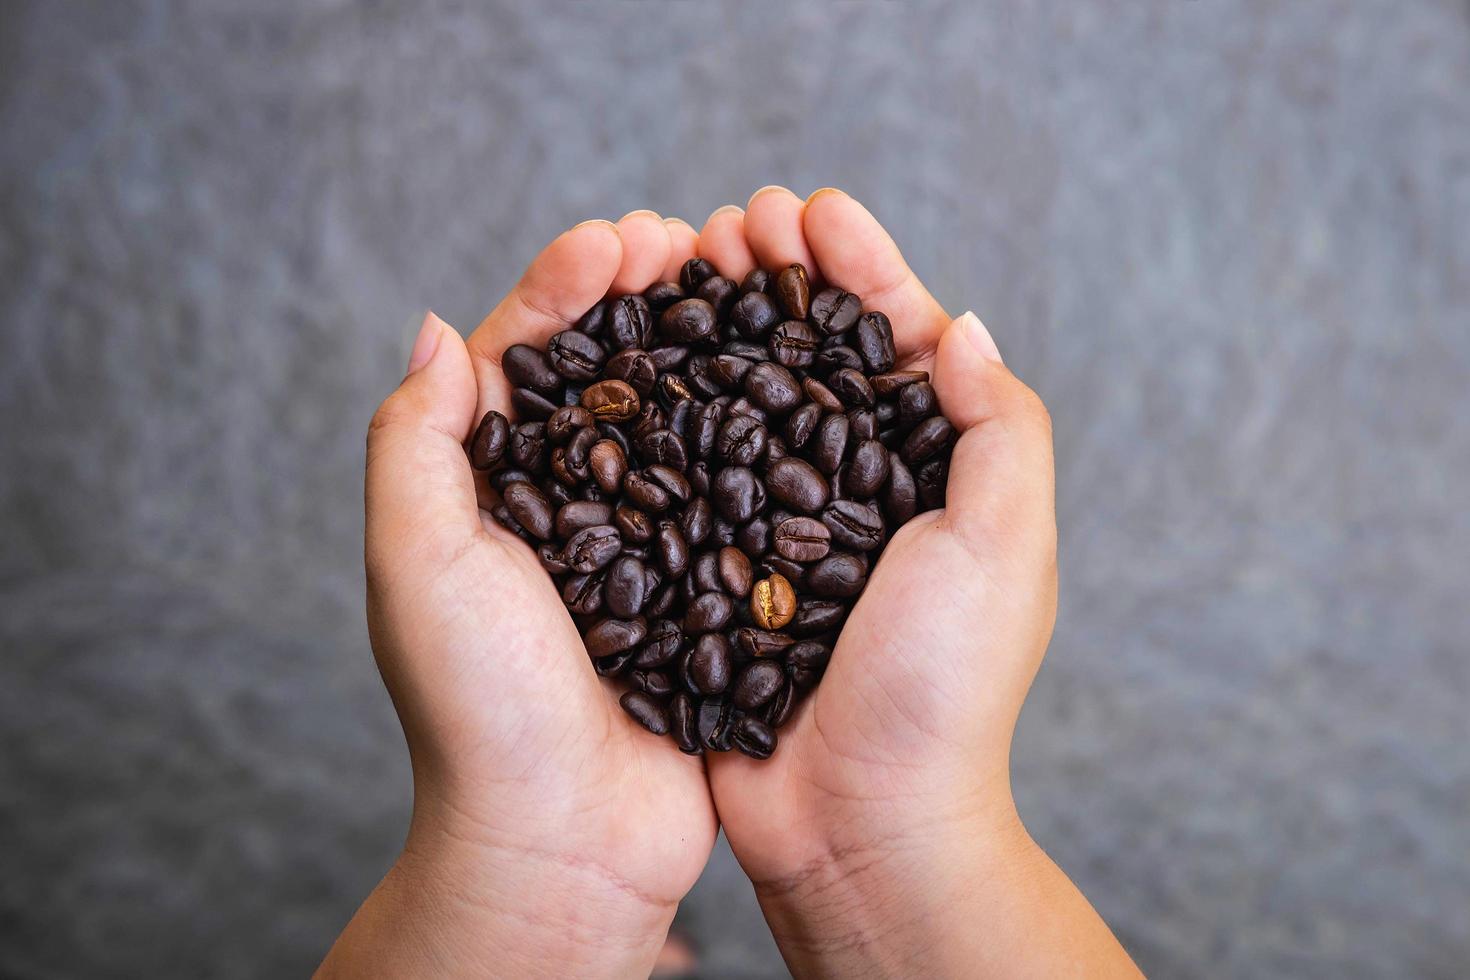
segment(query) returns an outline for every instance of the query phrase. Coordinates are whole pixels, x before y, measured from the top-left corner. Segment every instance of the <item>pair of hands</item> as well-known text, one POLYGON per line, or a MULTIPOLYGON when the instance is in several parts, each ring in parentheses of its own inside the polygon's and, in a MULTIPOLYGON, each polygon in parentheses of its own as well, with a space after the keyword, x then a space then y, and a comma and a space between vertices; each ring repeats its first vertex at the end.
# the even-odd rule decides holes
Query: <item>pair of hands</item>
POLYGON ((430 314, 413 349, 408 377, 376 414, 368 433, 366 550, 369 626, 376 658, 405 730, 414 767, 415 811, 403 854, 328 955, 323 972, 405 975, 647 975, 681 899, 696 881, 722 824, 794 972, 826 974, 1036 972, 1127 960, 1090 908, 1024 833, 1011 799, 1007 761, 1014 724, 1051 634, 1057 600, 1050 421, 1039 399, 1004 367, 992 339, 972 313, 952 321, 911 272, 891 239, 858 201, 829 188, 804 201, 782 188, 764 188, 747 205, 719 209, 700 231, 646 211, 576 226, 553 241, 468 340, 430 314), (500 356, 513 343, 540 345, 609 293, 639 292, 699 254, 737 282, 752 268, 804 263, 816 279, 841 285, 891 317, 901 366, 929 371, 944 411, 962 434, 952 454, 947 510, 920 515, 892 539, 845 627, 823 681, 782 731, 776 756, 762 763, 734 754, 688 757, 641 729, 619 709, 611 683, 596 677, 571 619, 531 550, 488 517, 489 493, 467 465, 463 445, 484 411, 511 412, 500 356), (1045 939, 1040 959, 1026 902, 1047 923, 1071 908, 1070 934, 1045 939))

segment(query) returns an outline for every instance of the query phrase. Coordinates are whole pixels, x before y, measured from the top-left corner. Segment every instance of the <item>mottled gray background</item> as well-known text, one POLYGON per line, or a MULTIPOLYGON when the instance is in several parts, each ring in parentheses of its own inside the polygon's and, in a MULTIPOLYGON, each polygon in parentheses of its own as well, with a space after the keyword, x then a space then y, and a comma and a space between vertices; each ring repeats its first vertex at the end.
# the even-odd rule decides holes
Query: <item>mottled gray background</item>
MULTIPOLYGON (((411 801, 405 751, 365 643, 360 562, 362 436, 372 408, 399 380, 413 330, 426 306, 468 330, 544 242, 575 221, 646 206, 693 221, 767 183, 843 186, 870 204, 950 310, 977 309, 1016 370, 1045 396, 1057 420, 1063 593, 1056 639, 1021 723, 1014 768, 1024 818, 1149 970, 1161 976, 1463 976, 1470 968, 1470 508, 1470 6, 1462 0, 920 4, 661 3, 473 4, 431 12, 416 3, 3 3, 0 35, 0 975, 280 977, 306 974, 396 852, 411 801)), ((711 976, 782 976, 748 887, 723 845, 680 915, 711 976)))

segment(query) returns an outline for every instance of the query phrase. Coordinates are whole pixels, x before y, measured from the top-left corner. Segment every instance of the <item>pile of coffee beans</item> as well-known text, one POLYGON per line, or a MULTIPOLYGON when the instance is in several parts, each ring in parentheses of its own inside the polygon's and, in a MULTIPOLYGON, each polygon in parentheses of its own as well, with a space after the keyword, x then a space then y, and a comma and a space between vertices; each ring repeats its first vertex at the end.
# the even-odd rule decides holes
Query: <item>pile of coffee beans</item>
POLYGON ((754 758, 768 758, 800 697, 820 680, 845 617, 863 589, 872 565, 895 530, 919 512, 942 506, 955 429, 941 414, 926 372, 898 370, 889 318, 837 287, 813 293, 804 267, 753 271, 738 285, 698 257, 684 264, 679 279, 600 303, 541 348, 512 345, 502 359, 518 424, 492 410, 481 420, 468 451, 473 467, 487 471, 501 498, 494 518, 531 544, 557 583, 599 675, 627 678, 622 708, 652 733, 670 734, 685 753, 736 749, 754 758))

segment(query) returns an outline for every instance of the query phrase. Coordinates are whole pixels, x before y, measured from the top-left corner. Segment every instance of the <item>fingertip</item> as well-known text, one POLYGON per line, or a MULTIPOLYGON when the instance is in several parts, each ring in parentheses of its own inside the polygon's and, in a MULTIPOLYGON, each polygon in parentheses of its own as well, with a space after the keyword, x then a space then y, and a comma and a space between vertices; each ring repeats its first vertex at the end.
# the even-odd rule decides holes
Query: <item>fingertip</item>
POLYGON ((804 201, 786 188, 773 185, 760 191, 749 201, 744 218, 744 233, 750 248, 758 263, 766 269, 778 269, 793 263, 803 264, 814 281, 822 279, 822 273, 808 245, 803 229, 804 201))
POLYGON ((680 268, 697 254, 699 236, 693 227, 682 219, 675 217, 664 218, 664 223, 669 233, 671 245, 670 253, 660 277, 661 281, 677 281, 680 268))
POLYGON ((725 205, 715 210, 709 217, 698 235, 697 254, 709 261, 725 276, 740 282, 755 266, 756 260, 746 239, 744 228, 745 210, 735 205, 725 205))
POLYGON ((755 191, 748 200, 746 207, 747 211, 753 203, 759 198, 769 193, 783 193, 795 197, 795 195, 787 188, 782 185, 776 184, 768 184, 755 191))
POLYGON ((672 242, 669 227, 656 212, 640 208, 625 215, 617 224, 623 247, 621 264, 610 285, 610 291, 620 293, 639 293, 660 278, 670 257, 672 242))

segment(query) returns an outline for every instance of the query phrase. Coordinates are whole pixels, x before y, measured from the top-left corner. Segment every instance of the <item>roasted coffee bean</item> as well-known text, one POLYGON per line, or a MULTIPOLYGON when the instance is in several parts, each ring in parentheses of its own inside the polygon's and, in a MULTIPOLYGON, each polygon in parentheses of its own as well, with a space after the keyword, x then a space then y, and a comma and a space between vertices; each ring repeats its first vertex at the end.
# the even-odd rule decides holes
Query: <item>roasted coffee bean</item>
POLYGON ((769 421, 768 413, 754 405, 748 398, 742 395, 729 402, 725 412, 726 418, 737 415, 745 416, 763 425, 768 425, 769 421))
POLYGON ((847 604, 838 600, 812 599, 802 598, 796 614, 786 628, 786 632, 796 638, 810 638, 838 630, 847 615, 847 604))
POLYGON ((831 655, 831 649, 824 644, 812 641, 803 641, 794 644, 785 651, 785 661, 788 667, 810 671, 819 674, 825 670, 831 655))
POLYGON ((777 632, 749 627, 742 627, 736 631, 736 642, 739 649, 748 657, 781 657, 786 649, 794 642, 792 636, 784 632, 777 632))
POLYGON ((601 620, 587 631, 583 639, 589 653, 594 659, 609 656, 634 648, 642 642, 647 633, 647 624, 641 617, 624 619, 610 617, 601 620))
POLYGON ((806 445, 816 430, 822 416, 821 406, 812 401, 803 405, 788 417, 785 432, 787 453, 793 448, 799 450, 806 445))
POLYGON ((950 447, 955 439, 956 433, 952 424, 944 416, 932 416, 919 423, 904 441, 900 454, 903 461, 911 467, 927 461, 950 447))
POLYGON ((476 430, 472 440, 469 456, 472 466, 479 470, 488 470, 495 466, 504 456, 510 440, 510 425, 505 416, 499 412, 493 410, 486 413, 476 430))
POLYGON ((721 548, 717 556, 717 565, 719 580, 726 591, 734 597, 743 598, 749 594, 753 584, 752 566, 749 557, 737 547, 727 546, 721 548))
POLYGON ((698 754, 700 750, 696 711, 692 699, 686 692, 680 691, 673 696, 669 706, 671 732, 681 752, 688 754, 698 754))
POLYGON ((595 379, 605 360, 606 355, 604 349, 595 339, 579 331, 569 330, 554 335, 548 343, 547 351, 552 367, 563 377, 576 381, 590 381, 595 379))
POLYGON ((802 564, 785 558, 777 554, 773 553, 763 557, 756 571, 763 576, 780 575, 790 583, 794 590, 800 590, 804 588, 804 578, 806 570, 802 564))
POLYGON ((689 459, 686 445, 683 439, 669 429, 660 429, 648 433, 639 439, 636 449, 644 462, 665 464, 681 472, 687 468, 689 459))
POLYGON ((723 395, 723 389, 720 383, 712 376, 710 371, 713 361, 710 355, 701 353, 690 356, 684 375, 686 385, 696 398, 705 399, 713 399, 723 395))
POLYGON ((714 520, 712 509, 707 497, 695 495, 679 517, 679 527, 687 543, 692 547, 699 547, 707 540, 711 532, 714 520))
POLYGON ((610 304, 607 316, 607 337, 615 349, 645 349, 651 346, 653 339, 653 314, 647 300, 637 295, 627 295, 615 300, 610 304))
POLYGON ((728 316, 731 308, 739 296, 739 287, 730 279, 716 275, 704 280, 695 291, 695 296, 707 302, 715 309, 717 316, 722 319, 728 316))
POLYGON ((779 630, 790 622, 796 612, 797 601, 794 589, 786 576, 774 574, 755 583, 752 589, 750 607, 753 619, 764 630, 779 630))
POLYGON ((699 638, 687 662, 686 682, 692 693, 703 695, 719 694, 727 688, 731 679, 732 667, 731 650, 728 640, 721 633, 707 633, 699 638))
POLYGON ((706 280, 718 274, 716 269, 708 260, 701 257, 694 257, 687 260, 681 267, 679 275, 679 284, 686 294, 691 294, 706 280))
POLYGON ((746 715, 739 720, 731 737, 731 742, 741 753, 758 760, 768 759, 774 753, 777 743, 777 734, 769 725, 752 715, 746 715))
POLYGON ((547 541, 540 544, 537 548, 537 556, 540 563, 547 572, 554 576, 562 575, 568 571, 568 567, 560 557, 560 545, 553 541, 547 541))
POLYGON ((905 425, 914 425, 938 413, 937 395, 929 382, 916 382, 901 389, 897 401, 900 422, 905 425))
POLYGON ((658 620, 650 627, 645 640, 638 652, 633 665, 641 669, 648 669, 660 667, 673 661, 682 649, 684 637, 679 625, 670 620, 658 620))
POLYGON ((648 596, 648 581, 644 564, 637 558, 625 556, 615 559, 608 568, 603 586, 604 606, 611 615, 626 619, 636 616, 642 611, 648 596))
POLYGON ((687 570, 689 562, 689 552, 687 544, 675 521, 662 521, 659 526, 656 542, 659 559, 664 570, 672 577, 682 576, 687 570))
POLYGON ((717 631, 723 629, 734 613, 734 605, 730 597, 721 592, 712 591, 701 594, 689 603, 684 622, 685 633, 696 634, 717 631))
POLYGON ((880 434, 876 413, 872 409, 862 408, 852 408, 847 414, 850 426, 850 446, 854 447, 858 443, 865 440, 877 439, 880 434))
POLYGON ((678 598, 678 583, 671 581, 660 587, 655 593, 653 598, 645 610, 645 616, 659 617, 670 614, 678 598))
POLYGON ((491 513, 493 518, 505 528, 523 539, 529 539, 529 535, 514 518, 505 504, 501 503, 493 507, 491 513))
POLYGON ((636 689, 659 699, 665 698, 672 694, 676 687, 674 680, 667 672, 655 670, 635 670, 629 674, 629 683, 636 689))
POLYGON ((827 379, 827 385, 846 406, 861 408, 871 408, 875 402, 875 394, 871 386, 862 372, 852 368, 843 368, 833 372, 827 379))
POLYGON ((728 751, 732 714, 731 706, 722 698, 704 698, 698 709, 696 723, 697 732, 700 743, 706 750, 717 751, 728 751))
POLYGON ((655 315, 660 313, 669 306, 686 296, 685 291, 678 282, 661 281, 653 283, 643 291, 642 295, 655 315))
POLYGON ((705 461, 695 461, 684 470, 690 482, 692 493, 702 497, 710 497, 711 481, 709 467, 705 461))
POLYGON ((778 729, 786 724, 794 710, 796 703, 795 685, 785 684, 775 698, 767 706, 763 716, 766 724, 774 730, 778 729))
POLYGON ((858 595, 866 583, 867 571, 865 564, 854 554, 834 551, 808 570, 805 584, 810 591, 822 597, 846 598, 858 595))
POLYGON ((644 477, 664 490, 673 501, 682 504, 687 502, 691 495, 691 488, 687 479, 677 470, 662 464, 654 464, 646 467, 642 472, 644 477))
POLYGON ((763 342, 773 329, 782 319, 780 311, 774 301, 763 292, 747 292, 736 300, 731 309, 730 322, 738 335, 748 340, 763 342))
POLYGON ((717 552, 706 551, 697 554, 691 563, 691 569, 688 575, 693 595, 697 595, 707 592, 723 591, 723 586, 719 579, 717 552))
POLYGON ((745 523, 766 506, 766 489, 750 468, 733 466, 718 471, 711 488, 711 498, 715 508, 726 519, 737 524, 745 523))
POLYGON ((624 504, 614 511, 612 522, 620 533, 630 541, 640 543, 651 541, 656 530, 655 525, 646 512, 624 504))
POLYGON ((831 533, 823 522, 810 517, 799 516, 787 519, 776 526, 774 533, 774 548, 780 556, 796 562, 813 562, 825 557, 830 549, 831 533))
POLYGON ((825 506, 830 498, 830 486, 823 474, 809 463, 798 457, 786 457, 771 464, 767 469, 765 481, 766 489, 772 498, 796 511, 807 514, 815 514, 825 506))
POLYGON ((935 459, 923 464, 915 475, 915 479, 922 507, 927 510, 944 507, 948 468, 948 462, 942 459, 935 459))
POLYGON ((502 496, 506 507, 518 523, 533 536, 541 540, 547 540, 553 536, 555 512, 543 493, 531 483, 519 482, 508 487, 502 496))
MULTIPOLYGON (((491 486, 499 493, 503 493, 506 487, 515 482, 534 482, 533 474, 514 467, 507 467, 493 471, 490 475, 491 486)), ((514 431, 511 438, 514 440, 514 431)))
POLYGON ((607 305, 603 303, 598 303, 581 316, 574 324, 574 329, 593 337, 599 336, 603 333, 606 323, 607 305))
POLYGON ((747 415, 735 415, 726 419, 718 432, 716 443, 717 453, 731 465, 749 467, 759 459, 766 449, 767 433, 764 425, 747 415))
POLYGON ((651 514, 663 512, 671 506, 672 500, 668 492, 641 472, 628 472, 623 479, 623 491, 627 499, 639 509, 651 514))
POLYGON ((890 451, 890 475, 888 483, 883 490, 881 499, 885 515, 892 526, 898 527, 910 520, 918 511, 918 490, 913 474, 895 452, 890 451))
POLYGON ((772 362, 762 362, 755 365, 747 372, 744 382, 745 394, 756 406, 775 415, 786 415, 800 404, 803 393, 800 384, 786 367, 772 362))
POLYGON ((708 370, 709 377, 725 390, 738 390, 741 386, 744 377, 754 362, 747 358, 726 353, 715 356, 711 359, 708 370))
POLYGON ((544 470, 546 463, 546 441, 544 436, 545 424, 538 422, 527 422, 516 426, 512 431, 509 450, 510 459, 517 467, 534 473, 544 470))
POLYGON ((596 421, 590 412, 578 405, 559 407, 546 422, 545 437, 552 445, 563 445, 570 441, 579 430, 593 426, 596 421))
POLYGON ((652 696, 642 691, 630 690, 622 695, 619 703, 632 718, 654 735, 663 735, 669 733, 669 718, 666 709, 652 696))
POLYGON ((856 347, 869 373, 884 373, 892 370, 895 362, 895 349, 892 328, 887 316, 876 310, 861 315, 856 326, 856 347))
MULTIPOLYGON (((587 574, 574 572, 567 577, 562 584, 561 594, 563 602, 571 612, 581 615, 590 615, 599 611, 602 606, 603 597, 602 586, 605 576, 602 572, 587 574)), ((562 561, 567 564, 564 551, 562 561)))
POLYGON ((911 370, 893 371, 871 376, 869 380, 879 398, 887 398, 911 384, 930 381, 928 372, 911 370))
POLYGON ((512 390, 511 401, 512 408, 518 418, 525 420, 547 420, 560 407, 559 403, 551 401, 534 391, 524 388, 516 388, 512 390))
POLYGON ((581 395, 581 405, 591 412, 596 419, 615 422, 623 421, 634 418, 639 412, 640 400, 636 391, 626 382, 614 380, 604 380, 588 386, 581 395))
POLYGON ((810 317, 814 324, 826 334, 830 335, 843 333, 852 327, 861 312, 861 300, 857 296, 834 287, 830 287, 820 292, 811 300, 810 317))
POLYGON ((735 707, 748 711, 758 709, 777 695, 786 681, 785 672, 779 664, 771 660, 755 660, 746 666, 740 673, 731 691, 731 700, 735 707))
POLYGON ((596 672, 599 676, 612 677, 623 674, 629 667, 633 659, 633 651, 629 650, 606 657, 593 659, 596 672))
POLYGON ((760 292, 769 294, 774 288, 775 277, 766 270, 757 268, 751 270, 742 281, 741 286, 742 293, 760 292))
POLYGON ((678 302, 669 307, 659 318, 659 334, 668 341, 678 344, 699 343, 716 339, 718 331, 718 318, 714 307, 707 301, 697 298, 690 298, 678 302))
POLYGON ((584 528, 569 539, 562 552, 562 558, 572 570, 581 573, 588 573, 602 569, 616 558, 623 544, 616 527, 605 525, 584 528))
POLYGON ((512 386, 529 389, 547 397, 559 396, 564 382, 562 377, 554 368, 551 360, 545 352, 524 344, 514 344, 505 349, 501 359, 501 369, 512 386))
POLYGON ((856 447, 843 479, 843 490, 848 496, 858 498, 870 498, 876 495, 889 478, 890 472, 889 452, 877 439, 866 439, 856 447))
POLYGON ((696 457, 707 461, 716 451, 718 435, 725 414, 725 406, 718 402, 710 402, 701 409, 691 422, 690 443, 696 457))
POLYGON ((658 370, 652 358, 647 352, 635 348, 620 351, 609 359, 603 372, 606 379, 625 381, 642 398, 646 398, 652 393, 654 384, 657 379, 658 370))
POLYGON ((816 332, 802 320, 786 320, 776 326, 769 337, 769 348, 772 360, 789 368, 802 368, 811 365, 814 359, 818 342, 816 332))
POLYGON ((883 541, 884 523, 881 517, 868 505, 852 500, 836 500, 829 504, 822 514, 822 522, 830 533, 831 540, 839 547, 861 552, 870 551, 880 547, 883 541))
POLYGON ((810 286, 807 270, 800 263, 789 266, 780 272, 776 280, 776 296, 786 315, 790 318, 803 321, 809 313, 810 297, 810 286))
POLYGON ((850 423, 845 414, 832 414, 823 418, 813 439, 812 460, 818 470, 829 476, 835 473, 842 462, 846 452, 849 439, 850 423))
POLYGON ((752 341, 736 339, 727 341, 721 349, 722 354, 739 357, 752 363, 769 360, 769 352, 766 346, 752 341))
POLYGON ((863 369, 864 363, 856 350, 844 344, 836 344, 830 347, 823 347, 814 360, 813 369, 818 375, 829 376, 831 372, 844 368, 863 369))
POLYGON ((755 517, 735 533, 733 543, 752 560, 761 556, 771 548, 773 527, 771 522, 763 517, 755 517))
POLYGON ((588 461, 591 475, 601 489, 609 493, 617 493, 620 489, 628 468, 625 452, 615 441, 605 439, 595 442, 589 451, 588 461))

